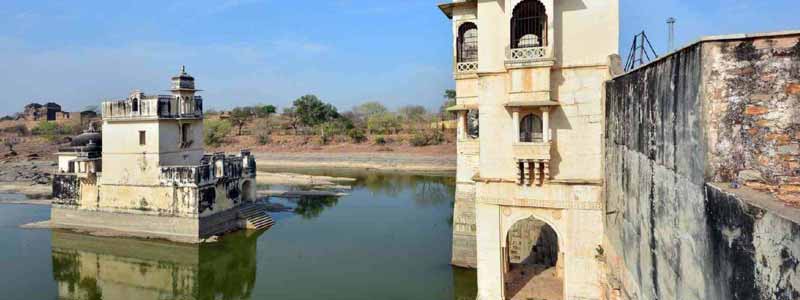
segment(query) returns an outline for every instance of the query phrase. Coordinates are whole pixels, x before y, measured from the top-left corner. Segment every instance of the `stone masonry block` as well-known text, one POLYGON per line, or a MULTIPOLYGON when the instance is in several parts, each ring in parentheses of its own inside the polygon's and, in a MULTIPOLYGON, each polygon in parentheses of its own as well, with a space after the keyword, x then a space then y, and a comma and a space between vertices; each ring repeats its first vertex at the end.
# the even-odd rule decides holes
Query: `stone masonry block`
POLYGON ((787 85, 786 90, 787 93, 791 95, 795 95, 800 94, 800 83, 794 83, 787 85))
POLYGON ((767 107, 752 105, 748 105, 745 110, 745 114, 752 116, 762 115, 767 113, 768 111, 767 107))

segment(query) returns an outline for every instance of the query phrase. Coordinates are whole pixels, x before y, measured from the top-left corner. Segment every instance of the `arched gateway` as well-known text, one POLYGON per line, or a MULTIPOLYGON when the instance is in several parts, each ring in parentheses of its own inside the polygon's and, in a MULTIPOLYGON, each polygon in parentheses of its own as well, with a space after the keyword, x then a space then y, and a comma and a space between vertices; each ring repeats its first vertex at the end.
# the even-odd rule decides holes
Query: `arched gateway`
POLYGON ((453 227, 453 265, 478 268, 478 300, 533 299, 562 300, 602 299, 603 237, 604 233, 603 188, 603 82, 610 79, 609 56, 618 51, 618 1, 497 0, 493 1, 454 1, 439 6, 452 21, 454 76, 456 83, 456 104, 447 110, 458 114, 458 165, 453 227), (469 134, 470 115, 477 115, 476 135, 469 134), (467 31, 478 29, 480 34, 466 35, 467 31))

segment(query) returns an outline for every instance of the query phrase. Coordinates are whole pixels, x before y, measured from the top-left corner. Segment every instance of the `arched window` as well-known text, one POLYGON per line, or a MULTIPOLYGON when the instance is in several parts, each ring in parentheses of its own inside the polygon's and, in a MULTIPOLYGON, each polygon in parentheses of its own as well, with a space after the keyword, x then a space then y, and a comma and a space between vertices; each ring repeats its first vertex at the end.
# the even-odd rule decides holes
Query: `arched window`
POLYGON ((520 123, 519 131, 520 138, 520 142, 524 142, 528 143, 535 142, 543 142, 543 130, 542 119, 538 116, 533 114, 529 114, 522 119, 520 123))
POLYGON ((474 23, 468 22, 460 25, 457 40, 457 58, 458 62, 473 62, 478 60, 478 28, 474 23))
POLYGON ((137 112, 139 109, 139 100, 136 98, 135 97, 132 101, 132 110, 133 112, 137 112))
POLYGON ((547 45, 547 19, 546 10, 543 4, 537 0, 524 0, 517 5, 514 9, 511 21, 511 48, 519 48, 542 47, 547 45))
POLYGON ((467 136, 472 139, 476 139, 479 138, 479 110, 468 110, 466 118, 466 124, 467 136))
POLYGON ((189 139, 191 134, 190 127, 192 125, 188 124, 182 124, 181 127, 181 141, 184 147, 188 145, 185 145, 191 141, 189 139))

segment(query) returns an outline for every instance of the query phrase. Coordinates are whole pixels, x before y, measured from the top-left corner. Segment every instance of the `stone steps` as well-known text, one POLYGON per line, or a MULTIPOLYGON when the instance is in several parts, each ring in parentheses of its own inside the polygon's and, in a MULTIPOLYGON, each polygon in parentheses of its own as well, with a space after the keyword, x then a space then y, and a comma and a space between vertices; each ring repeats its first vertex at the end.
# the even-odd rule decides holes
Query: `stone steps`
POLYGON ((246 229, 255 230, 264 230, 268 229, 276 223, 268 213, 265 206, 256 204, 252 204, 247 207, 241 209, 239 213, 239 218, 244 221, 246 229))

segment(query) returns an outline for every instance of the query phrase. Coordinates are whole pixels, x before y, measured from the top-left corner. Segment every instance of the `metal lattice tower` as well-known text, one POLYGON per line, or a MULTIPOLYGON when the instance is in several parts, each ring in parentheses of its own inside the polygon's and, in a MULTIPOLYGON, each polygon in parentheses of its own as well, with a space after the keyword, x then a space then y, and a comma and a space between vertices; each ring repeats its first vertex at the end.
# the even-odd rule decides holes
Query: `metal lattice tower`
POLYGON ((625 72, 630 71, 659 57, 655 51, 646 34, 643 30, 641 33, 635 35, 625 67, 625 72))

